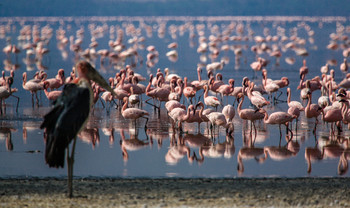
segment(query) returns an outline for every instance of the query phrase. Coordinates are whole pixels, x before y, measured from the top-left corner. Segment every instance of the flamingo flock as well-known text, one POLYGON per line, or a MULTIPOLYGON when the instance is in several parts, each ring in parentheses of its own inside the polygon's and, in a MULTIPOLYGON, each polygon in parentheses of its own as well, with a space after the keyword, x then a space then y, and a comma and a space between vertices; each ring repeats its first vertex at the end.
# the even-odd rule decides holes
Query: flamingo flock
MULTIPOLYGON (((118 114, 120 119, 132 122, 134 130, 138 130, 141 122, 145 122, 143 126, 146 132, 151 131, 154 120, 166 123, 172 136, 172 145, 165 158, 172 164, 185 156, 190 161, 203 162, 204 158, 224 155, 228 157, 234 153, 234 135, 240 130, 234 127, 239 123, 250 125, 248 133, 251 141, 258 139, 261 126, 273 127, 279 125, 279 139, 285 137, 288 146, 293 146, 299 129, 306 124, 316 137, 318 129, 328 129, 330 137, 335 138, 347 131, 350 127, 349 99, 350 77, 348 70, 349 43, 346 32, 330 35, 330 42, 337 42, 339 46, 329 45, 327 50, 337 50, 341 46, 343 50, 339 66, 331 60, 321 64, 319 73, 308 63, 313 63, 307 44, 314 42, 314 33, 307 23, 300 23, 297 29, 307 33, 307 38, 298 36, 297 31, 290 34, 281 25, 274 34, 265 29, 264 36, 255 35, 248 24, 233 22, 222 28, 217 24, 204 24, 188 22, 180 26, 173 26, 166 29, 166 25, 160 21, 157 26, 144 22, 137 26, 132 23, 126 23, 119 27, 106 25, 90 24, 87 28, 82 26, 71 36, 63 24, 55 31, 49 25, 42 28, 23 26, 20 30, 19 44, 9 38, 3 52, 6 57, 6 63, 0 81, 0 95, 1 105, 5 107, 4 101, 10 97, 20 98, 14 94, 22 90, 32 97, 32 108, 41 108, 40 91, 44 92, 46 98, 53 103, 61 96, 63 87, 79 76, 74 67, 67 69, 60 68, 52 74, 45 65, 50 57, 49 43, 55 32, 57 45, 63 60, 69 59, 74 61, 84 60, 100 68, 113 91, 106 91, 96 83, 91 83, 93 95, 92 108, 106 108, 106 116, 118 114), (189 40, 199 57, 200 63, 193 63, 191 68, 176 71, 176 63, 186 56, 179 52, 183 46, 174 38, 178 33, 185 34, 189 32, 189 40), (151 45, 143 35, 142 30, 151 37, 154 29, 161 39, 168 32, 173 41, 166 44, 165 51, 158 45, 151 45), (194 132, 205 137, 197 154, 191 153, 185 144, 193 142, 190 135, 194 132), (24 52, 26 57, 21 60, 25 63, 27 71, 22 72, 22 89, 12 88, 15 82, 20 83, 17 67, 18 57, 24 52), (283 74, 278 71, 283 57, 293 69, 293 73, 283 74), (213 143, 225 133, 225 141, 214 147, 213 143), (230 55, 235 59, 235 68, 230 68, 230 55), (160 64, 168 59, 169 64, 161 68, 160 64), (108 44, 103 45, 102 38, 109 39, 108 44), (232 73, 233 69, 239 69, 242 74, 232 73), (286 133, 282 132, 281 125, 286 126, 286 133), (194 124, 198 128, 188 128, 194 124), (208 28, 211 34, 206 36, 208 28), (4 75, 10 70, 9 76, 4 75)), ((253 141, 240 150, 237 160, 239 173, 244 171, 243 160, 255 158, 262 163, 267 157, 276 158, 280 155, 293 156, 297 153, 286 146, 256 148, 253 141)), ((125 159, 129 157, 127 150, 133 150, 123 135, 122 146, 123 154, 125 159)), ((307 162, 312 161, 312 149, 307 152, 307 162)), ((148 145, 148 142, 136 142, 132 145, 148 145)), ((0 31, 6 31, 6 27, 0 25, 0 31)), ((1 108, 2 116, 7 112, 1 108)))

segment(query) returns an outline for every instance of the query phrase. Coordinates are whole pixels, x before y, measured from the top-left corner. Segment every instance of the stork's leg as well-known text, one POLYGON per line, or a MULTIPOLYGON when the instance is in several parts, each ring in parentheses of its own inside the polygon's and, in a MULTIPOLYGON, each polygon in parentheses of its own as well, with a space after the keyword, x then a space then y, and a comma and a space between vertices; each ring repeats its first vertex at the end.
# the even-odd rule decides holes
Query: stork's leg
POLYGON ((71 198, 73 197, 73 180, 72 182, 73 176, 73 171, 74 157, 76 141, 76 136, 73 141, 72 149, 71 152, 70 156, 69 154, 69 145, 67 148, 67 160, 68 178, 68 197, 71 198))

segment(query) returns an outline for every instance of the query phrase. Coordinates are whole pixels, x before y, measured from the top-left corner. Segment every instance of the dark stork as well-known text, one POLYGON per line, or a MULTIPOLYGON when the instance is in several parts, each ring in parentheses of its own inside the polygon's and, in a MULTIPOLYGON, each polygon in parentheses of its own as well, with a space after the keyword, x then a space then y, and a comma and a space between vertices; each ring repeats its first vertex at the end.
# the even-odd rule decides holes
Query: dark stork
POLYGON ((67 149, 68 183, 68 196, 72 198, 72 182, 73 172, 74 154, 77 134, 84 128, 89 116, 90 110, 93 104, 93 93, 91 87, 91 81, 95 82, 102 87, 108 90, 114 95, 114 93, 112 89, 100 74, 86 61, 81 61, 76 64, 76 69, 78 73, 78 77, 71 83, 64 85, 62 93, 55 103, 53 109, 44 116, 44 121, 39 128, 44 129, 44 137, 46 141, 45 156, 46 163, 51 167, 60 168, 64 167, 65 152, 67 149), (69 145, 73 139, 73 141, 71 152, 69 155, 69 145))

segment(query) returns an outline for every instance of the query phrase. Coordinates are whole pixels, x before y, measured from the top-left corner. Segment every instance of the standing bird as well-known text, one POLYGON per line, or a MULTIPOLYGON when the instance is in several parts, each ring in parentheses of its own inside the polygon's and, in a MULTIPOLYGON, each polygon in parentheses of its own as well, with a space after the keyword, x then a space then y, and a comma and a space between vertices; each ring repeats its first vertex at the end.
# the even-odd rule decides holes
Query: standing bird
POLYGON ((61 95, 57 100, 52 110, 44 116, 44 120, 40 127, 41 129, 45 129, 44 137, 46 141, 45 156, 46 163, 51 167, 59 168, 64 166, 65 150, 67 149, 68 181, 68 196, 73 197, 72 186, 73 168, 76 139, 77 134, 83 129, 85 125, 92 107, 93 99, 93 94, 90 81, 93 81, 114 94, 113 90, 111 88, 101 75, 86 61, 79 61, 76 66, 76 70, 78 74, 78 78, 73 83, 65 84, 61 95), (73 139, 73 143, 71 152, 69 156, 69 144, 73 139))
POLYGON ((123 99, 124 103, 124 104, 121 111, 122 115, 125 119, 130 119, 134 120, 135 128, 136 131, 136 120, 141 117, 146 119, 146 123, 144 128, 147 129, 147 127, 148 117, 145 117, 149 115, 149 113, 145 110, 144 110, 137 108, 127 108, 129 99, 126 97, 123 99))
POLYGON ((340 64, 340 69, 343 73, 347 73, 348 69, 347 59, 345 57, 344 60, 342 64, 340 64))
POLYGON ((207 106, 211 106, 215 108, 217 108, 218 105, 221 105, 221 103, 217 97, 213 96, 208 96, 208 90, 209 90, 207 85, 205 85, 204 88, 205 92, 204 93, 204 102, 207 106))
POLYGON ((315 133, 317 124, 318 124, 318 117, 320 114, 322 110, 322 109, 319 105, 315 104, 312 104, 312 93, 310 92, 308 92, 307 97, 308 97, 308 101, 307 105, 305 109, 305 116, 308 118, 315 118, 315 124, 314 128, 313 133, 315 133))
POLYGON ((290 113, 280 111, 278 112, 274 112, 269 115, 268 114, 265 109, 260 109, 259 111, 265 114, 264 119, 264 123, 269 124, 278 124, 279 126, 280 134, 280 138, 282 135, 281 130, 281 126, 283 123, 286 127, 287 131, 290 131, 291 135, 291 139, 293 136, 293 132, 289 129, 288 124, 297 116, 293 115, 289 114, 290 113))
POLYGON ((303 62, 303 66, 299 69, 300 81, 300 87, 303 82, 306 76, 306 75, 308 72, 309 71, 307 66, 306 65, 306 59, 304 59, 303 62))

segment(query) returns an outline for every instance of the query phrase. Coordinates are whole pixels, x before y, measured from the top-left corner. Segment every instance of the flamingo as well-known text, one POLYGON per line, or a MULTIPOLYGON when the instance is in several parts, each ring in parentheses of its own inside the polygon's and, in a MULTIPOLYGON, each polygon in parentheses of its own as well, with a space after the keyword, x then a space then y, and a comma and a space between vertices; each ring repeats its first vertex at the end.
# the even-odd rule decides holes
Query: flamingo
POLYGON ((207 106, 211 106, 212 107, 217 108, 218 105, 221 105, 221 103, 217 97, 213 96, 208 96, 208 91, 209 89, 207 85, 205 85, 204 88, 205 92, 204 93, 204 102, 207 106))
POLYGON ((213 112, 215 112, 214 110, 210 108, 206 109, 204 109, 204 105, 203 102, 199 101, 196 106, 195 108, 198 109, 196 108, 201 107, 200 111, 199 112, 199 116, 201 117, 202 121, 207 123, 207 128, 208 126, 208 124, 209 120, 207 116, 208 115, 213 112))
POLYGON ((59 68, 58 73, 55 78, 47 79, 46 80, 47 76, 47 75, 44 71, 42 75, 43 77, 42 81, 47 81, 49 84, 49 88, 52 89, 56 89, 62 86, 65 82, 64 70, 59 68))
POLYGON ((182 104, 178 101, 174 100, 169 100, 169 101, 165 103, 165 108, 166 108, 168 112, 170 112, 175 108, 184 108, 182 109, 186 110, 186 106, 182 104))
POLYGON ((305 108, 303 106, 300 102, 296 101, 291 101, 291 89, 289 88, 287 88, 287 97, 288 95, 287 100, 288 105, 291 109, 291 107, 295 107, 299 109, 299 111, 304 111, 305 108))
POLYGON ((208 82, 209 82, 209 84, 210 90, 216 93, 217 93, 217 89, 222 85, 224 85, 224 82, 222 80, 222 75, 221 73, 217 73, 215 77, 215 81, 214 78, 211 77, 208 82))
POLYGON ((289 129, 288 125, 292 120, 296 118, 296 116, 294 115, 288 114, 290 113, 280 111, 278 112, 274 112, 269 115, 268 114, 265 109, 261 109, 258 111, 265 114, 264 119, 264 123, 269 124, 278 124, 279 126, 280 134, 280 138, 282 137, 281 128, 281 126, 282 124, 286 126, 287 131, 290 131, 291 135, 291 139, 293 136, 293 132, 289 129))
POLYGON ((208 80, 202 80, 201 75, 201 71, 202 71, 200 67, 199 68, 198 66, 197 71, 198 80, 195 80, 191 82, 191 84, 196 90, 197 91, 203 89, 203 86, 208 84, 208 80))
POLYGON ((208 64, 207 63, 206 69, 207 71, 211 71, 222 70, 225 65, 225 61, 223 60, 219 61, 221 62, 215 62, 208 64))
POLYGON ((226 133, 232 133, 230 132, 229 131, 229 127, 233 125, 228 123, 227 122, 226 118, 224 114, 220 112, 213 112, 207 115, 208 120, 209 119, 211 126, 210 125, 211 131, 212 136, 213 134, 213 128, 215 129, 216 125, 218 127, 222 126, 226 129, 226 133))
POLYGON ((186 121, 190 116, 190 111, 193 110, 194 110, 194 106, 191 104, 192 105, 188 106, 187 111, 181 108, 174 108, 172 111, 168 112, 169 117, 172 119, 176 126, 176 123, 178 128, 182 133, 182 122, 186 121))
POLYGON ((343 119, 342 112, 342 110, 337 108, 332 108, 324 112, 324 109, 320 110, 322 111, 322 119, 323 121, 331 123, 331 131, 333 135, 334 133, 333 123, 337 123, 336 124, 338 127, 339 132, 340 130, 340 123, 343 119))
POLYGON ((224 106, 222 110, 223 115, 224 114, 227 121, 227 123, 233 122, 232 121, 235 115, 235 110, 233 106, 229 104, 225 106, 224 106))
POLYGON ((51 84, 47 81, 44 81, 43 87, 44 91, 45 94, 48 99, 48 100, 53 101, 57 100, 57 98, 61 95, 62 91, 50 91, 49 93, 48 89, 50 85, 51 84))
POLYGON ((79 132, 85 125, 89 115, 93 100, 93 95, 90 83, 91 80, 97 83, 102 87, 113 93, 112 89, 100 74, 86 61, 81 61, 77 63, 76 67, 79 77, 73 83, 67 84, 64 87, 61 95, 52 110, 46 114, 40 128, 45 130, 46 147, 45 148, 45 158, 46 162, 49 166, 58 168, 64 166, 65 153, 65 149, 67 149, 68 179, 68 196, 72 198, 73 194, 72 182, 73 174, 74 152, 75 151, 76 137, 79 132), (73 139, 73 143, 71 152, 69 156, 69 145, 73 139))
POLYGON ((271 103, 265 99, 261 94, 254 93, 255 92, 257 91, 255 91, 253 92, 254 84, 254 82, 251 82, 249 87, 248 90, 247 95, 250 100, 252 104, 258 108, 262 108, 263 106, 268 105, 271 103))
MULTIPOLYGON (((244 120, 248 120, 251 121, 251 125, 255 126, 254 127, 255 133, 256 133, 255 121, 263 119, 265 115, 262 113, 256 110, 250 109, 242 109, 242 105, 244 101, 244 95, 240 93, 239 98, 241 98, 241 99, 238 105, 237 110, 239 117, 244 120)), ((252 132, 252 127, 251 130, 252 132)))
POLYGON ((11 94, 18 91, 16 88, 11 88, 12 85, 14 80, 12 79, 14 78, 10 77, 6 80, 6 85, 4 86, 0 86, 0 108, 1 114, 3 114, 2 105, 2 104, 4 101, 6 99, 11 96, 15 97, 17 99, 16 112, 18 112, 19 97, 11 94))
POLYGON ((130 119, 134 120, 135 128, 136 131, 136 120, 141 117, 146 119, 145 127, 143 128, 147 129, 148 118, 149 114, 146 110, 144 110, 137 108, 127 108, 128 104, 128 98, 126 97, 123 99, 124 103, 124 104, 121 111, 122 116, 126 119, 130 119))
POLYGON ((184 77, 184 83, 183 94, 187 99, 187 101, 190 97, 190 102, 192 105, 192 98, 195 97, 196 93, 196 89, 194 87, 190 86, 187 85, 187 77, 184 77))
POLYGON ((320 72, 323 74, 327 74, 329 70, 329 65, 327 62, 325 65, 320 68, 320 72))
POLYGON ((305 116, 308 118, 315 118, 315 124, 314 128, 313 133, 315 133, 317 124, 318 124, 318 118, 317 118, 320 114, 322 110, 322 109, 319 105, 315 104, 312 104, 312 93, 310 92, 309 91, 307 95, 308 97, 308 101, 307 105, 305 109, 305 116))
POLYGON ((347 60, 345 57, 344 60, 342 64, 340 64, 340 69, 343 73, 347 73, 349 66, 348 68, 347 60))
MULTIPOLYGON (((229 83, 228 85, 226 84, 220 86, 216 91, 217 92, 221 94, 221 98, 222 100, 223 96, 228 96, 234 91, 234 84, 235 80, 233 79, 229 79, 228 83, 229 83)), ((228 97, 227 98, 227 103, 228 101, 228 97)))
POLYGON ((303 59, 303 65, 304 66, 300 67, 299 71, 300 79, 300 85, 299 85, 300 87, 305 78, 307 73, 308 73, 308 67, 306 65, 306 59, 303 59))
POLYGON ((34 107, 34 94, 36 98, 36 102, 38 106, 39 103, 39 100, 37 95, 37 91, 42 90, 43 90, 43 82, 41 82, 41 80, 36 81, 32 80, 27 81, 27 74, 25 71, 23 74, 23 83, 22 85, 23 89, 24 89, 31 92, 32 96, 32 104, 34 107))

